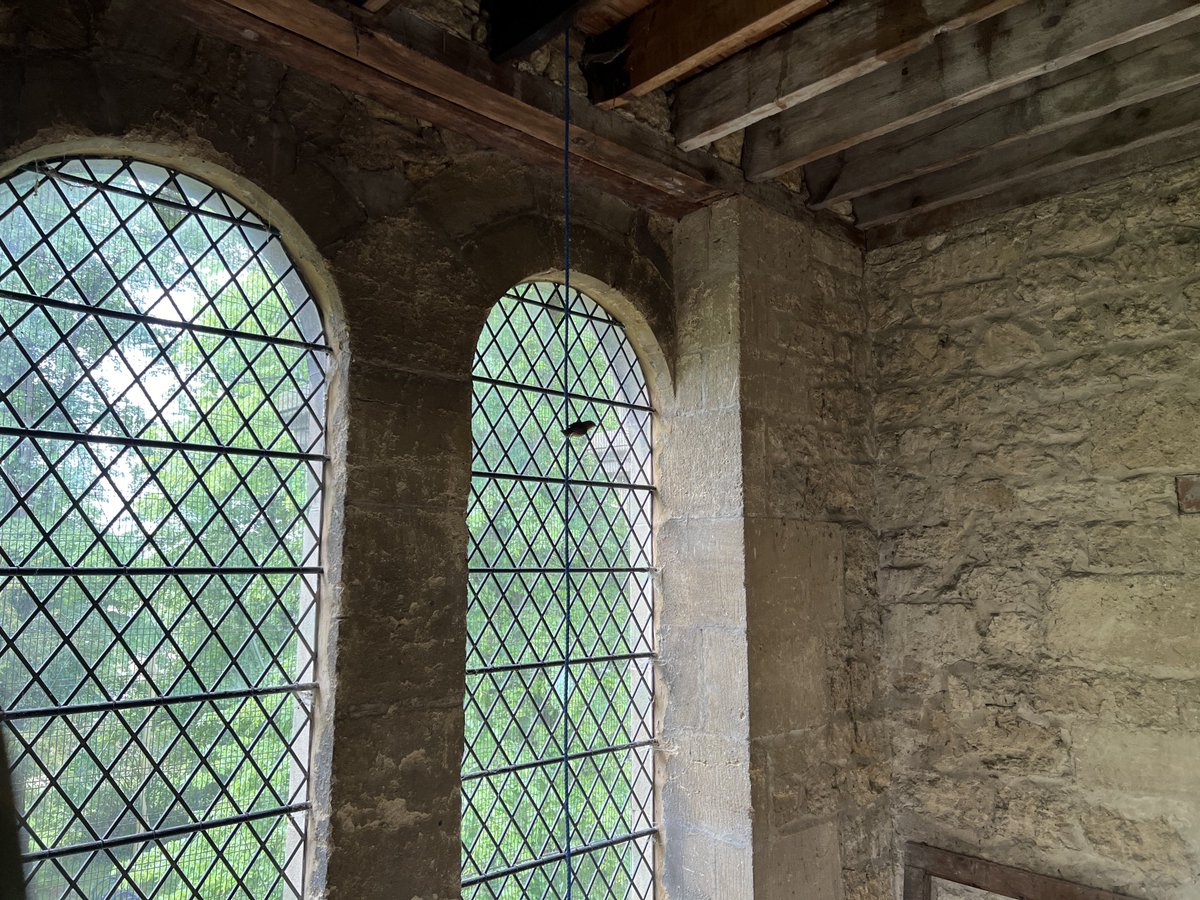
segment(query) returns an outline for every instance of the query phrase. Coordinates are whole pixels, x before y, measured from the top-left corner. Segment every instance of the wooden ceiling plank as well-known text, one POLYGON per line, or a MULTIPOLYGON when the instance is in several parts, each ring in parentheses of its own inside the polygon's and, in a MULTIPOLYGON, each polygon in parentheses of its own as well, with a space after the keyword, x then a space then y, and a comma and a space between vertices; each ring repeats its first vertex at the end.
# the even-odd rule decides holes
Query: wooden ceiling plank
MULTIPOLYGON (((380 78, 353 60, 287 30, 254 17, 219 0, 176 0, 172 11, 201 30, 228 41, 268 55, 297 70, 313 72, 338 87, 386 106, 459 133, 470 134, 484 144, 536 166, 561 167, 561 150, 545 143, 531 141, 526 133, 500 124, 467 108, 451 106, 441 98, 393 79, 380 78)), ((586 160, 577 160, 572 167, 574 173, 628 200, 665 215, 680 217, 700 205, 672 198, 654 188, 586 160)))
MULTIPOLYGON (((387 32, 365 28, 310 0, 209 0, 208 8, 226 7, 303 38, 328 51, 308 61, 294 59, 290 64, 344 87, 346 66, 330 66, 330 53, 346 58, 363 71, 356 82, 366 78, 394 81, 445 101, 454 110, 428 119, 457 131, 458 110, 467 109, 477 121, 473 133, 481 137, 478 121, 496 123, 498 127, 523 134, 561 153, 563 142, 560 89, 537 76, 491 62, 481 49, 397 9, 389 19, 387 32)), ((702 168, 708 157, 693 162, 652 129, 580 104, 571 136, 572 154, 658 191, 669 201, 700 206, 731 192, 708 182, 712 172, 702 168)), ((273 42, 264 40, 255 45, 268 55, 274 52, 273 42)))
POLYGON ((929 10, 928 0, 842 0, 813 18, 746 51, 681 85, 675 92, 675 135, 683 149, 696 149, 909 56, 929 45, 942 33, 968 27, 1017 6, 1026 0, 944 0, 929 10))
POLYGON ((482 7, 487 14, 490 52, 493 59, 500 62, 523 58, 562 36, 580 10, 587 6, 590 0, 527 0, 517 3, 506 0, 484 0, 482 7))
POLYGON ((612 108, 721 61, 828 5, 830 0, 659 0, 619 27, 619 35, 601 35, 589 42, 589 52, 624 46, 625 52, 600 64, 587 67, 592 100, 605 107, 612 108))
POLYGON ((890 65, 753 126, 747 133, 742 162, 751 180, 773 178, 791 169, 953 109, 1134 40, 1200 16, 1200 3, 1190 0, 1040 0, 1016 8, 972 27, 946 34, 902 65, 890 65))
MULTIPOLYGON (((362 27, 309 0, 176 0, 172 7, 202 31, 213 33, 405 114, 418 117, 544 168, 561 169, 564 136, 561 86, 512 66, 494 64, 480 46, 444 31, 398 7, 388 16, 388 32, 362 27)), ((778 213, 810 222, 858 243, 859 234, 840 218, 806 209, 798 195, 775 184, 748 184, 739 168, 705 153, 683 153, 670 136, 647 126, 581 102, 575 105, 570 143, 573 172, 637 207, 676 218, 728 196, 741 193, 778 213)))
POLYGON ((590 35, 601 34, 633 16, 649 5, 654 0, 593 0, 576 15, 575 26, 584 33, 590 35))
POLYGON ((814 208, 823 208, 868 194, 963 163, 980 155, 1052 130, 1073 126, 1129 106, 1200 85, 1200 25, 1190 21, 1166 31, 1098 55, 1073 66, 1030 81, 1009 90, 816 161, 805 167, 805 182, 814 208))
POLYGON ((1174 141, 1168 141, 1132 149, 1126 153, 1068 170, 1053 180, 1035 180, 983 198, 959 203, 868 230, 864 235, 869 249, 876 249, 950 230, 982 219, 1060 196, 1114 182, 1127 177, 1200 157, 1200 133, 1193 133, 1174 141))
POLYGON ((1037 136, 1026 141, 1008 145, 956 167, 938 172, 858 199, 854 204, 860 227, 871 228, 1010 189, 1018 185, 1038 180, 1056 183, 1062 173, 1160 143, 1168 142, 1200 132, 1200 90, 1193 89, 1122 109, 1098 119, 1037 136))

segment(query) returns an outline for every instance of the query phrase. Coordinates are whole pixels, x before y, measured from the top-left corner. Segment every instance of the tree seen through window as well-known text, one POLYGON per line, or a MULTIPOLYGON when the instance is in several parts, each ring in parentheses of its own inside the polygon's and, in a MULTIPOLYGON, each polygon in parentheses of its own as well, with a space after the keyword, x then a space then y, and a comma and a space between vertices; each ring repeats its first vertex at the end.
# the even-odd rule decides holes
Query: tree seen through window
POLYGON ((470 534, 465 751, 463 761, 463 897, 467 900, 644 900, 653 896, 654 855, 653 716, 653 647, 651 408, 641 368, 620 324, 583 294, 552 283, 521 284, 495 305, 479 342, 474 363, 473 478, 468 522, 470 534))
POLYGON ((19 810, 29 891, 32 898, 281 898, 301 895, 308 802, 307 772, 320 549, 326 350, 318 309, 273 229, 235 200, 197 179, 152 164, 121 159, 67 158, 25 165, 0 184, 0 708, 19 810))

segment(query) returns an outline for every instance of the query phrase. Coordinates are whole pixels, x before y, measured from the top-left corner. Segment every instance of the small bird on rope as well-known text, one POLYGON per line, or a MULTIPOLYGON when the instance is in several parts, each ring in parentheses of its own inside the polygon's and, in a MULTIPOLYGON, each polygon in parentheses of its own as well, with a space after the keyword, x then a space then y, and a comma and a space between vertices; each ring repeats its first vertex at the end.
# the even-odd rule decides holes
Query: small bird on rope
POLYGON ((591 420, 583 420, 572 423, 563 429, 563 434, 569 438, 573 438, 586 436, 596 425, 597 423, 591 420))

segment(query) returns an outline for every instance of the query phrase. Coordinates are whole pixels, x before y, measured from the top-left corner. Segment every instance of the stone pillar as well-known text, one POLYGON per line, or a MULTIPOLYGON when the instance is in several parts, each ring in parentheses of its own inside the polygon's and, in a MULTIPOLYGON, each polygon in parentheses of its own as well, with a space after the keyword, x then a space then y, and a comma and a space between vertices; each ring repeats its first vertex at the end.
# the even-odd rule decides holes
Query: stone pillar
POLYGON ((686 218, 676 229, 675 244, 679 335, 676 392, 671 404, 660 402, 662 417, 658 431, 660 484, 658 559, 663 572, 662 622, 659 631, 662 674, 659 685, 664 753, 658 769, 662 785, 663 884, 670 900, 747 900, 753 896, 751 844, 745 572, 741 446, 739 285, 736 204, 724 203, 686 218))
POLYGON ((873 450, 869 358, 860 249, 841 237, 794 220, 747 208, 740 227, 741 345, 746 584, 749 651, 751 778, 754 813, 755 898, 834 900, 889 896, 885 784, 887 746, 876 710, 874 664, 879 641, 872 587, 878 547, 869 521, 873 495, 873 450))
POLYGON ((665 521, 659 530, 666 616, 661 648, 666 678, 664 791, 665 883, 669 897, 837 900, 886 896, 888 888, 887 812, 883 792, 886 744, 875 718, 873 584, 877 545, 868 520, 873 497, 868 358, 860 248, 813 226, 774 215, 744 200, 729 200, 685 219, 677 229, 675 269, 679 301, 678 400, 666 423, 661 464, 665 521))
POLYGON ((341 601, 333 624, 337 642, 333 721, 335 735, 329 764, 333 801, 328 843, 328 885, 314 884, 314 896, 326 889, 329 900, 392 897, 425 900, 458 896, 460 875, 460 764, 462 752, 467 531, 465 518, 470 482, 471 435, 469 362, 484 309, 478 299, 483 293, 456 259, 417 222, 393 221, 345 248, 336 260, 344 296, 360 317, 348 387, 348 435, 341 601), (386 269, 374 248, 389 247, 386 269))

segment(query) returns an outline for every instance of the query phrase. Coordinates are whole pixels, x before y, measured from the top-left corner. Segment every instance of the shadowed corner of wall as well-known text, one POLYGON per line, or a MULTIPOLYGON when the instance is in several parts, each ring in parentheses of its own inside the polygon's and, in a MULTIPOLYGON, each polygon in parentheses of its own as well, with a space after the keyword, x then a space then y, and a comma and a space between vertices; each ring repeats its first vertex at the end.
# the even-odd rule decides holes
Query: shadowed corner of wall
POLYGON ((24 880, 19 851, 16 813, 7 759, 3 740, 0 740, 0 900, 25 900, 24 880))

